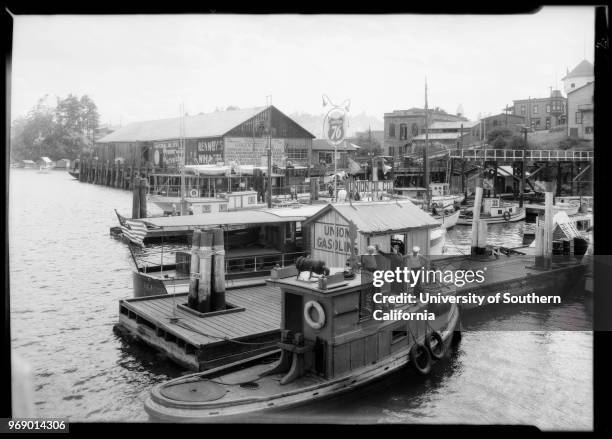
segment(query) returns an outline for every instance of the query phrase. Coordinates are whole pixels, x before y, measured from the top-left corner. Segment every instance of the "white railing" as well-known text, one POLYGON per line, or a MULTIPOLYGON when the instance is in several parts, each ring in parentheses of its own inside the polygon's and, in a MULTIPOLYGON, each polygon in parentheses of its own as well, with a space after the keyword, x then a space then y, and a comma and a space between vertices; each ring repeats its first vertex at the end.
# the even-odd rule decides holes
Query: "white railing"
POLYGON ((452 158, 459 158, 469 160, 500 161, 519 161, 523 160, 542 161, 589 161, 593 160, 593 151, 573 151, 551 150, 524 150, 490 149, 475 149, 471 150, 463 149, 461 150, 450 150, 448 155, 452 158))

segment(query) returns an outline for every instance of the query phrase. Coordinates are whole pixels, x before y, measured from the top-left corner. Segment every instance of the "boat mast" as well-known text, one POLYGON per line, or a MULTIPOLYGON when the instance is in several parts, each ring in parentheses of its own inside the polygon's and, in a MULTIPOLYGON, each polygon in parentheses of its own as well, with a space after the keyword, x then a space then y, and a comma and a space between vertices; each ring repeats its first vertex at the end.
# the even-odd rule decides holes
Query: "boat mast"
POLYGON ((427 82, 425 77, 425 144, 423 161, 424 163, 424 174, 425 196, 425 201, 424 205, 426 210, 429 210, 430 199, 429 188, 429 177, 428 154, 429 141, 428 138, 428 121, 429 113, 428 109, 427 88, 427 82))
POLYGON ((184 215, 185 195, 185 173, 186 155, 184 137, 184 103, 182 103, 180 109, 181 113, 179 121, 179 129, 180 133, 179 144, 179 151, 183 151, 183 162, 181 165, 181 190, 180 213, 181 217, 184 215))

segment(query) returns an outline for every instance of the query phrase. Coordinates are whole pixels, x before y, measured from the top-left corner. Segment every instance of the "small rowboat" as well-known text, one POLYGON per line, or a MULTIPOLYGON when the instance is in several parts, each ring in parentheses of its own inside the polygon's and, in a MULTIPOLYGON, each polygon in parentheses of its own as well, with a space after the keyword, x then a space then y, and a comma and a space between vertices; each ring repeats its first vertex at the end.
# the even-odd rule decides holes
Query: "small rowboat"
MULTIPOLYGON (((209 371, 184 376, 156 386, 152 389, 144 404, 146 412, 154 419, 177 422, 199 422, 243 419, 251 415, 310 402, 349 391, 402 369, 410 363, 420 375, 429 373, 435 361, 445 356, 459 328, 460 310, 455 303, 388 305, 379 312, 398 312, 423 313, 424 307, 436 317, 432 320, 417 319, 407 320, 396 319, 382 320, 365 317, 375 315, 372 301, 363 296, 369 294, 371 299, 374 290, 371 282, 362 283, 363 272, 348 281, 340 275, 340 281, 319 287, 319 283, 300 280, 294 276, 271 281, 280 286, 283 296, 283 326, 279 358, 273 363, 269 353, 209 371)), ((437 294, 455 294, 447 288, 437 288, 437 294)), ((441 287, 429 283, 426 288, 441 287)), ((335 275, 328 278, 331 282, 335 275)))
MULTIPOLYGON (((480 219, 486 221, 487 224, 500 224, 519 221, 524 219, 526 215, 524 208, 518 207, 518 203, 511 203, 503 202, 498 198, 485 198, 483 201, 482 213, 481 211, 480 219)), ((457 225, 471 225, 473 221, 473 210, 468 209, 460 215, 457 221, 457 225)))

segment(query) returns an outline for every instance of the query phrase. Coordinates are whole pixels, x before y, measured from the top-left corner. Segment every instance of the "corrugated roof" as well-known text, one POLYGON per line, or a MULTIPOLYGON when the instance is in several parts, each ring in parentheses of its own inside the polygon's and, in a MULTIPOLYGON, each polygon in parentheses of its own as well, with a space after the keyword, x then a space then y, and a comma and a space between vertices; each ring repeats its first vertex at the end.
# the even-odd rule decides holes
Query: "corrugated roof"
MULTIPOLYGON (((223 111, 184 117, 185 127, 184 138, 195 138, 221 136, 240 124, 260 113, 268 107, 256 107, 252 108, 228 111, 223 111)), ((120 128, 98 140, 97 143, 148 141, 172 139, 180 138, 180 117, 167 119, 154 120, 132 123, 120 128)))
POLYGON ((316 214, 324 208, 325 208, 327 204, 314 204, 312 205, 306 205, 294 208, 290 207, 286 207, 266 209, 264 211, 282 218, 294 217, 298 216, 308 218, 316 214))
POLYGON ((432 123, 429 128, 430 130, 443 129, 461 129, 462 124, 464 129, 468 129, 478 125, 479 121, 438 121, 432 123))
POLYGON ((192 215, 161 217, 156 217, 143 219, 141 220, 153 226, 166 228, 173 227, 208 227, 226 225, 239 225, 288 222, 293 221, 302 221, 306 219, 305 215, 285 216, 281 216, 262 210, 250 210, 246 211, 241 211, 210 213, 192 215))
POLYGON ((356 225, 359 232, 376 234, 381 233, 387 233, 409 229, 424 228, 431 228, 439 226, 440 222, 418 207, 410 201, 394 201, 392 202, 376 202, 362 203, 358 202, 337 204, 331 204, 309 219, 304 224, 310 223, 328 212, 332 209, 336 210, 339 214, 347 220, 352 222, 356 225))
POLYGON ((576 77, 593 76, 594 74, 594 66, 588 60, 583 60, 571 71, 561 80, 564 80, 570 78, 576 77))
MULTIPOLYGON (((334 151, 334 147, 325 139, 313 139, 312 148, 313 151, 324 150, 334 151)), ((351 143, 346 140, 337 146, 337 150, 341 152, 344 151, 355 151, 360 148, 360 147, 351 143)))
MULTIPOLYGON (((428 137, 430 141, 431 140, 451 140, 457 139, 461 137, 461 133, 457 132, 453 132, 449 133, 429 133, 428 137)), ((413 140, 425 140, 426 137, 424 133, 415 137, 413 137, 413 140)))

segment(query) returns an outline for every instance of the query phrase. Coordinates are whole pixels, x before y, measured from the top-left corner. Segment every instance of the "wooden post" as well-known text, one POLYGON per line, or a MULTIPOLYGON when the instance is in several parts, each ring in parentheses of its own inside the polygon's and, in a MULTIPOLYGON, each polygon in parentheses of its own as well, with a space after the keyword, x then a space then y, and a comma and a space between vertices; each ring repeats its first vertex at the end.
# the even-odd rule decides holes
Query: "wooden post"
POLYGON ((225 258, 224 239, 223 228, 216 228, 212 230, 213 234, 212 259, 212 283, 211 306, 211 310, 216 311, 226 309, 225 294, 225 258))
POLYGON ((212 269, 211 262, 213 238, 213 234, 211 230, 204 230, 201 235, 200 244, 200 260, 198 290, 198 311, 204 313, 209 312, 211 303, 211 279, 212 269))
POLYGON ((139 179, 135 178, 134 177, 132 186, 133 198, 132 219, 136 219, 140 218, 140 183, 139 179))
POLYGON ((467 193, 466 180, 465 173, 466 161, 462 159, 461 164, 461 190, 464 195, 465 198, 467 198, 467 193))
POLYGON ((139 204, 140 218, 147 218, 147 197, 149 186, 148 180, 145 178, 140 178, 139 199, 140 199, 139 204))
POLYGON ((487 225, 486 220, 480 219, 478 220, 477 253, 482 255, 486 254, 487 240, 487 225))
POLYGON ((190 277, 188 299, 188 306, 193 309, 198 310, 198 287, 200 262, 199 255, 199 251, 202 231, 194 230, 192 241, 191 253, 190 272, 190 277))
POLYGON ((550 268, 551 264, 552 249, 553 219, 553 194, 550 187, 550 183, 547 183, 547 190, 545 193, 545 208, 544 229, 543 252, 544 261, 546 268, 550 268))
POLYGON ((475 189, 475 198, 473 210, 472 230, 471 251, 472 255, 478 254, 478 237, 480 214, 482 198, 482 187, 479 181, 475 189))

